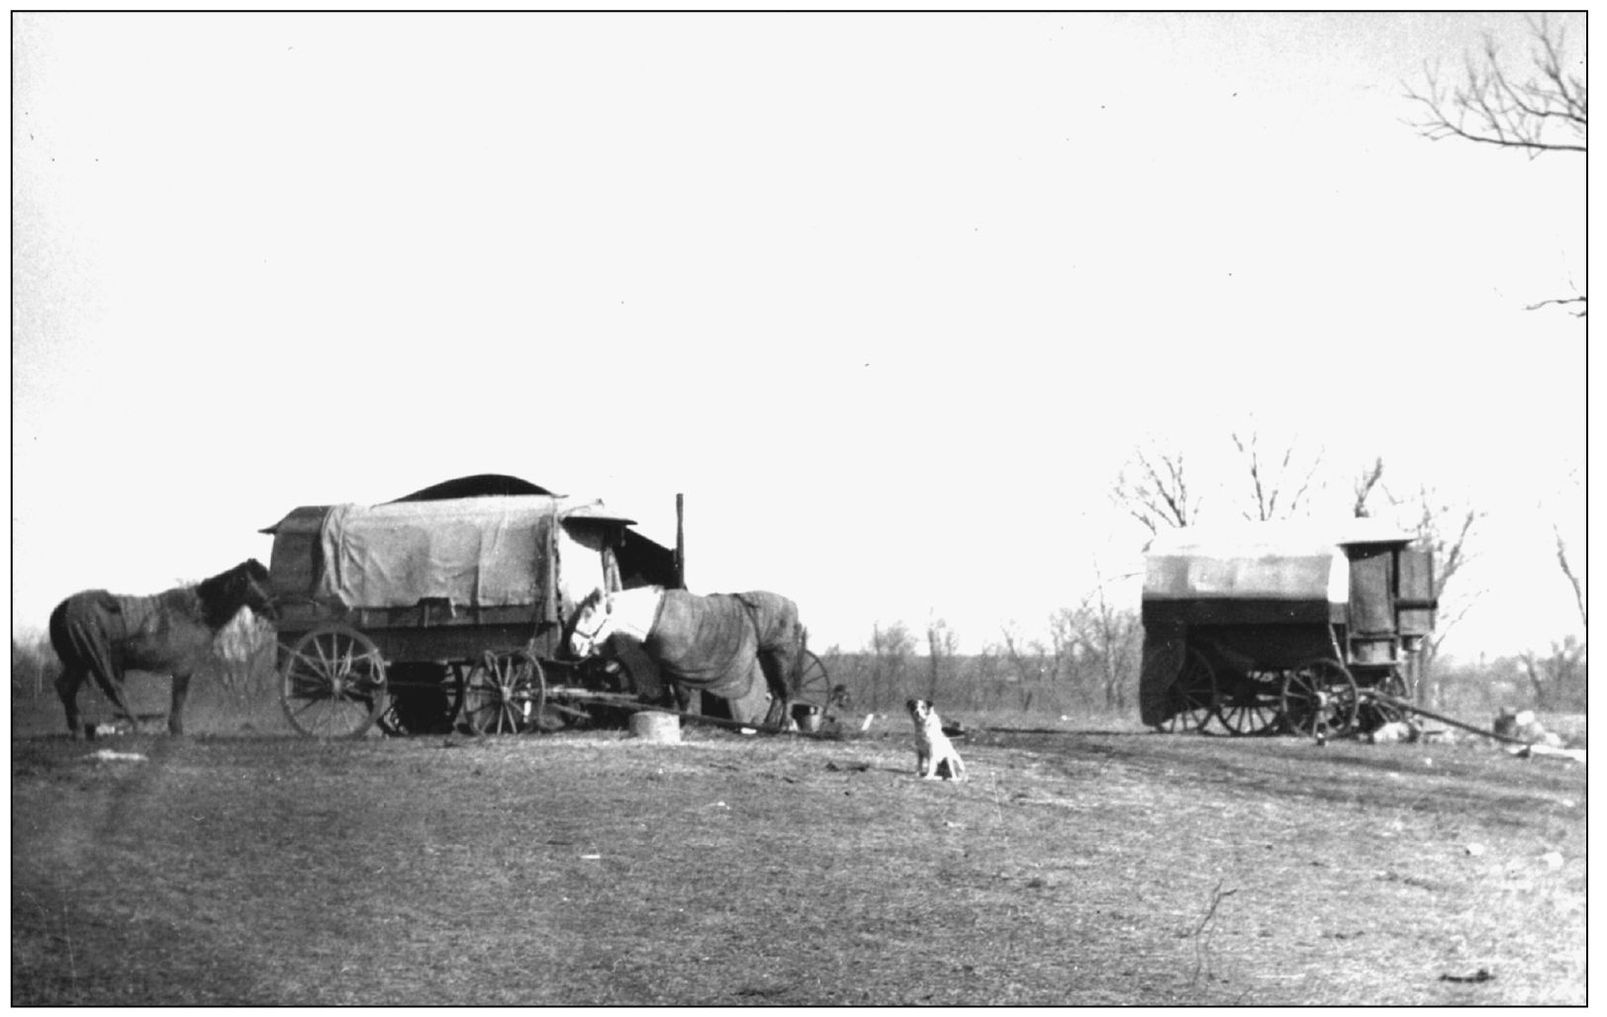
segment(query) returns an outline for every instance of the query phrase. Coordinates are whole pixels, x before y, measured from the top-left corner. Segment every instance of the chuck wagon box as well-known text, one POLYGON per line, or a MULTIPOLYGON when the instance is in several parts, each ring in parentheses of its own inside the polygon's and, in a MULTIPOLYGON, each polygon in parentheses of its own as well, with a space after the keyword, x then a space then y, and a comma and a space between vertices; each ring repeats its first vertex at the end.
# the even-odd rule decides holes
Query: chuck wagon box
POLYGON ((679 555, 631 530, 632 521, 609 511, 598 501, 555 495, 515 477, 483 476, 449 481, 394 502, 371 506, 351 504, 299 507, 264 532, 274 536, 268 579, 279 608, 281 698, 292 725, 304 734, 359 736, 376 720, 389 733, 450 729, 457 718, 485 734, 561 724, 563 716, 584 716, 585 705, 573 701, 582 691, 632 693, 629 675, 563 659, 563 627, 578 602, 595 587, 611 591, 649 584, 680 586, 679 555))
POLYGON ((1142 610, 1145 637, 1140 685, 1140 712, 1143 723, 1163 729, 1205 729, 1215 723, 1233 734, 1256 734, 1284 730, 1341 734, 1396 718, 1376 693, 1405 698, 1415 684, 1420 650, 1435 621, 1432 553, 1414 545, 1412 537, 1365 518, 1325 528, 1309 523, 1256 523, 1218 529, 1191 528, 1158 535, 1147 554, 1142 610))

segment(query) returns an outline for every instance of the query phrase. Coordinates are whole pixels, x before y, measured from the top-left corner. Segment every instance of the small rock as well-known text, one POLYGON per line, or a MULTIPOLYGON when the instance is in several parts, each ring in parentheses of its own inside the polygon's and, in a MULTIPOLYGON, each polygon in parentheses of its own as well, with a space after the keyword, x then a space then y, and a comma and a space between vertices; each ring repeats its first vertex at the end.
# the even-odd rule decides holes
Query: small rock
POLYGON ((1473 857, 1479 857, 1486 853, 1486 847, 1478 843, 1470 843, 1465 848, 1466 854, 1473 857))
POLYGON ((1546 853, 1541 856, 1542 863, 1549 869, 1553 871, 1559 870, 1564 865, 1564 859, 1560 852, 1552 851, 1546 853))

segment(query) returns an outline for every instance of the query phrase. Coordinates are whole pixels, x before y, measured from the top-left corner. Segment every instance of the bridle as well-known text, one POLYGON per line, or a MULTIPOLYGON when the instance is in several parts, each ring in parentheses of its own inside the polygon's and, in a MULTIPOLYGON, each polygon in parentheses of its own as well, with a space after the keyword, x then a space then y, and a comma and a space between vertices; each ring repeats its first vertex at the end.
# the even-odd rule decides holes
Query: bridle
POLYGON ((601 616, 593 629, 589 632, 582 631, 578 623, 573 631, 572 636, 578 636, 586 640, 589 645, 594 649, 598 641, 598 636, 610 623, 609 613, 606 608, 604 599, 599 599, 592 608, 593 612, 600 612, 601 616))

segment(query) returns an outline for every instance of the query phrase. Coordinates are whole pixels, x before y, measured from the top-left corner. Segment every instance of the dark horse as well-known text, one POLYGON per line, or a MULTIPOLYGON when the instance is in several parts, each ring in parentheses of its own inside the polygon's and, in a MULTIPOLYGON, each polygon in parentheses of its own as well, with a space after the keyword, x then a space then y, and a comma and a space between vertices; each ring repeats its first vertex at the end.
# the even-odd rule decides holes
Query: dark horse
POLYGON ((131 721, 137 721, 123 694, 124 671, 134 669, 172 676, 172 704, 167 723, 173 735, 183 734, 182 712, 192 674, 211 657, 215 636, 244 606, 271 619, 275 613, 266 587, 269 572, 253 558, 194 586, 175 588, 150 597, 117 596, 102 590, 83 591, 66 598, 52 613, 49 623, 50 640, 64 667, 55 684, 65 708, 68 726, 75 738, 82 735, 76 701, 79 688, 88 676, 131 721))

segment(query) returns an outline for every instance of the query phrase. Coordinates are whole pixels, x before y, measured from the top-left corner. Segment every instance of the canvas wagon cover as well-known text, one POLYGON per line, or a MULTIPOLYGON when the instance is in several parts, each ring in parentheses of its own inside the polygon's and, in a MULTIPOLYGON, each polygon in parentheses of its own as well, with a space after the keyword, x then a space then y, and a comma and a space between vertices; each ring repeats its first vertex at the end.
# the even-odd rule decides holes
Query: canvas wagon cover
POLYGON ((550 583, 552 528, 560 514, 560 498, 526 495, 393 503, 371 506, 348 504, 333 506, 323 520, 320 535, 324 566, 320 580, 320 595, 338 597, 346 606, 368 608, 411 607, 424 598, 443 598, 456 605, 489 607, 543 603, 550 583))
POLYGON ((1143 598, 1146 602, 1214 600, 1313 601, 1340 604, 1348 603, 1350 573, 1345 545, 1403 543, 1410 539, 1388 526, 1369 520, 1348 520, 1344 524, 1288 523, 1255 523, 1214 528, 1188 528, 1158 535, 1147 555, 1143 598))

